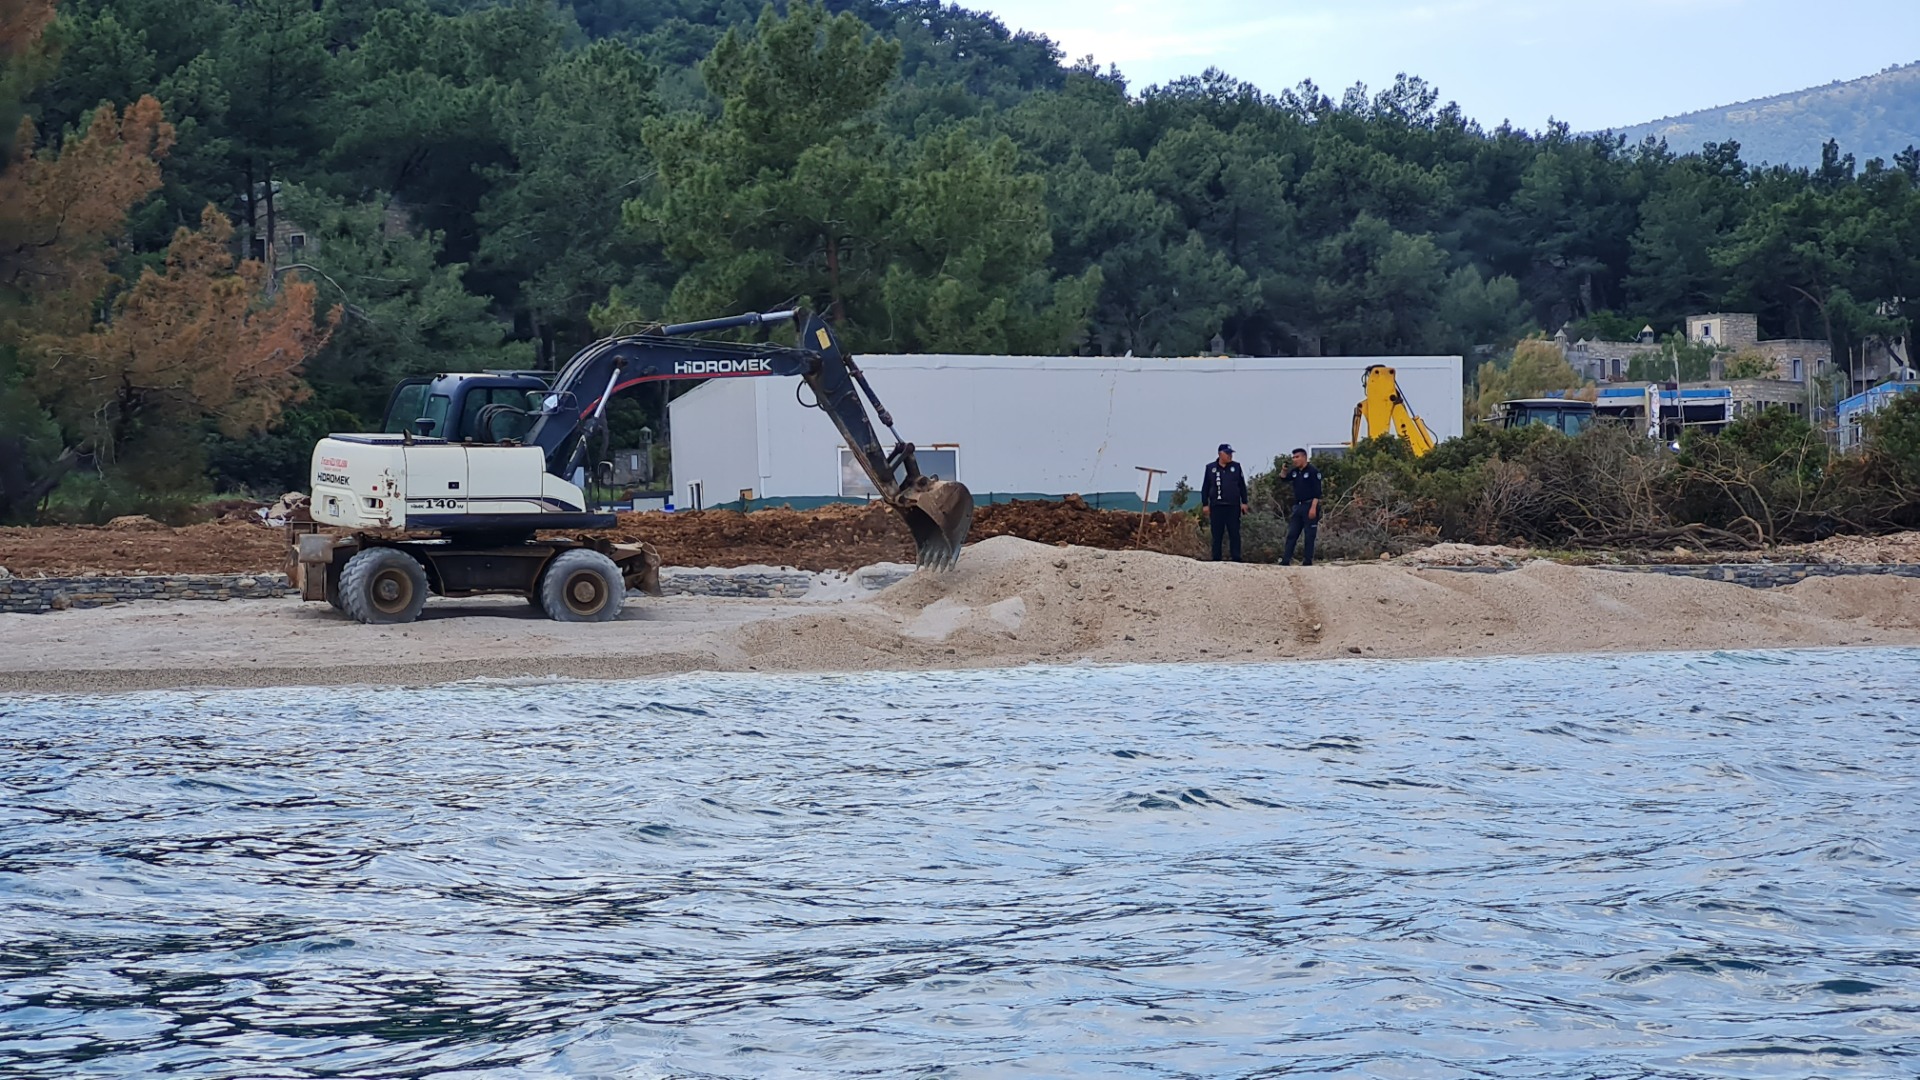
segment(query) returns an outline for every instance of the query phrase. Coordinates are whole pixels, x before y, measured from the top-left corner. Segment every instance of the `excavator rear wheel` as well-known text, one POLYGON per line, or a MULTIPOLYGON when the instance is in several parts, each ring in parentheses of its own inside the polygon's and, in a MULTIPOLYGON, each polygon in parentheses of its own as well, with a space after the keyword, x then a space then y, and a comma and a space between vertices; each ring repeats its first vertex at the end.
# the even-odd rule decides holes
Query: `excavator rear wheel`
POLYGON ((626 588, 618 567, 609 557, 596 551, 582 548, 563 552, 554 558, 542 576, 538 589, 538 605, 555 621, 582 622, 608 621, 617 617, 625 600, 626 588))
POLYGON ((411 622, 418 617, 430 592, 426 571, 422 564, 404 551, 386 547, 373 547, 362 550, 348 560, 340 575, 339 594, 342 610, 351 617, 365 624, 387 624, 411 622))

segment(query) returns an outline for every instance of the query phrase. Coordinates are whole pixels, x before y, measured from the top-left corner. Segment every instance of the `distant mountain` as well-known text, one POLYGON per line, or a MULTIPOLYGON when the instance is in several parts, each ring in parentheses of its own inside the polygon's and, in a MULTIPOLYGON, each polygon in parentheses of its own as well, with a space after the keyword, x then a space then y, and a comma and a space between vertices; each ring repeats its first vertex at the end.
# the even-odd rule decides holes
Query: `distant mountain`
POLYGON ((1891 163, 1894 155, 1912 145, 1920 145, 1920 62, 1890 68, 1871 76, 1616 129, 1633 144, 1650 135, 1662 138, 1678 154, 1698 150, 1703 143, 1737 140, 1742 146, 1742 159, 1750 163, 1819 166, 1822 144, 1831 137, 1860 163, 1877 156, 1891 163))

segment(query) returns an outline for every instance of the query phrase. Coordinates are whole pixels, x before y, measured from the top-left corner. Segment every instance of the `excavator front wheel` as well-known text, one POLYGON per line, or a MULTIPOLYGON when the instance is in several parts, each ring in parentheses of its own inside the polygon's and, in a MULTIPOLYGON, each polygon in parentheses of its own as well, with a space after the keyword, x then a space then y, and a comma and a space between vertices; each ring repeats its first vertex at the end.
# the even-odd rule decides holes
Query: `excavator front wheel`
POLYGON ((538 605, 555 621, 580 622, 608 621, 617 617, 625 600, 626 588, 618 567, 609 557, 596 551, 582 548, 562 552, 554 558, 542 576, 538 586, 538 605))
POLYGON ((348 560, 341 572, 338 590, 341 609, 352 618, 367 624, 408 623, 418 617, 430 592, 426 571, 420 562, 400 549, 385 547, 365 548, 348 560))

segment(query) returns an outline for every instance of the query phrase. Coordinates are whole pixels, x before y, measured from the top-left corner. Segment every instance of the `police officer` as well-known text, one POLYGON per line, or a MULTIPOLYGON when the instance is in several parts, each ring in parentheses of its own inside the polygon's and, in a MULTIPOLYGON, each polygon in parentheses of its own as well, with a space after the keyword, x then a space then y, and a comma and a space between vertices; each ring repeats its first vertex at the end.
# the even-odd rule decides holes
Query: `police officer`
POLYGON ((1292 451, 1292 465, 1283 476, 1290 482, 1293 502, 1281 565, 1291 565, 1296 543, 1304 533, 1304 566, 1312 566, 1322 492, 1322 481, 1318 468, 1310 463, 1306 450, 1298 447, 1292 451))
POLYGON ((1243 562, 1241 542, 1241 517, 1249 508, 1250 493, 1241 465, 1233 460, 1233 447, 1223 442, 1218 448, 1216 461, 1206 466, 1202 488, 1202 510, 1211 522, 1213 561, 1220 561, 1223 535, 1229 539, 1232 561, 1243 562))

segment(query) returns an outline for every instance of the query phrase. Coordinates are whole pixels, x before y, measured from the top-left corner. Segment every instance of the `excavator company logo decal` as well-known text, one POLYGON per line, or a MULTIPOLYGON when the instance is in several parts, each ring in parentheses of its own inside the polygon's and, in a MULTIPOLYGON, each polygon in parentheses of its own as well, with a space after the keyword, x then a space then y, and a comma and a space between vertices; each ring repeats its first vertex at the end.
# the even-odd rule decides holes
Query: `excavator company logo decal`
POLYGON ((331 457, 322 457, 320 464, 324 468, 337 470, 349 468, 349 460, 331 457))
POLYGON ((351 479, 346 475, 321 471, 316 474, 316 481, 321 483, 334 484, 342 486, 351 486, 351 479))
POLYGON ((676 361, 674 365, 674 373, 678 375, 719 375, 764 374, 770 373, 770 360, 757 359, 729 360, 676 361))

